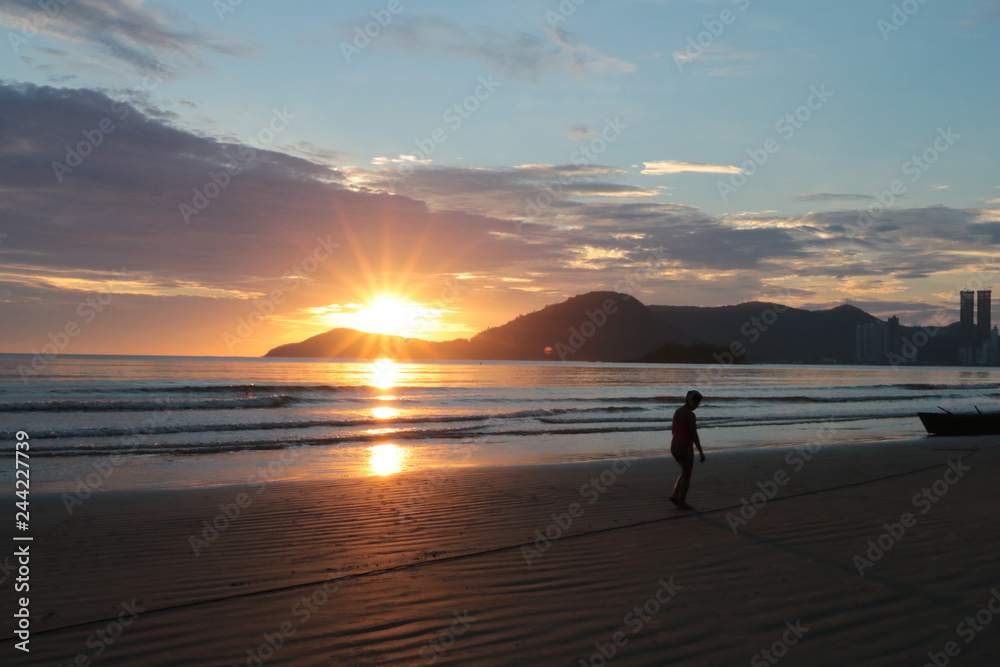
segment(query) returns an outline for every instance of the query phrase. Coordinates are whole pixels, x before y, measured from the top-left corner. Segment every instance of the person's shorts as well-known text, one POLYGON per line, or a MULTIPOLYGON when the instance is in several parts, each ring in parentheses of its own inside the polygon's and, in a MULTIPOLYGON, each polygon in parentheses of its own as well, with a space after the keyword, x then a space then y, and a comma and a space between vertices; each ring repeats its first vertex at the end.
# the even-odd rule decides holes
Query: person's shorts
POLYGON ((681 464, 694 461, 694 449, 675 448, 671 447, 671 453, 677 462, 681 464))

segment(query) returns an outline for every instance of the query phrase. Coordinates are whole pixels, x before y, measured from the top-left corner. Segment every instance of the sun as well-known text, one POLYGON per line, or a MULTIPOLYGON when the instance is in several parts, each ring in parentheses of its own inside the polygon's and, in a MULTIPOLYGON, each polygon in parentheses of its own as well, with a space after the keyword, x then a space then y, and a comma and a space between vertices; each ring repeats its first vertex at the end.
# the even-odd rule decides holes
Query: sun
POLYGON ((381 297, 357 313, 357 317, 360 327, 369 333, 386 334, 399 334, 413 328, 419 317, 419 306, 391 297, 381 297))
POLYGON ((444 323, 444 317, 447 309, 415 301, 398 293, 386 292, 377 292, 360 303, 332 304, 306 309, 314 317, 317 324, 327 327, 347 328, 369 334, 424 338, 433 338, 442 330, 447 331, 448 327, 444 323))

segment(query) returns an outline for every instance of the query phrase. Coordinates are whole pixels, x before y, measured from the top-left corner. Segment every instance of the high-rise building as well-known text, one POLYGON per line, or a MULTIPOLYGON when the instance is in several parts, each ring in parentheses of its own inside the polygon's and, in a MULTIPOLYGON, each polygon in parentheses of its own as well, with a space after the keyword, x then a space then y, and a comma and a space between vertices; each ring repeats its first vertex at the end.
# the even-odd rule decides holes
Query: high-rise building
POLYGON ((978 290, 977 295, 976 342, 980 344, 989 341, 992 327, 991 318, 991 290, 978 290))
POLYGON ((960 345, 963 347, 968 347, 974 344, 975 340, 974 315, 974 292, 970 290, 964 290, 960 292, 960 345))
POLYGON ((896 316, 892 316, 887 320, 888 328, 888 353, 895 355, 899 355, 901 351, 901 338, 899 326, 899 318, 896 316))
POLYGON ((888 330, 885 323, 878 321, 855 326, 856 340, 856 362, 866 364, 882 364, 887 363, 888 355, 888 330))

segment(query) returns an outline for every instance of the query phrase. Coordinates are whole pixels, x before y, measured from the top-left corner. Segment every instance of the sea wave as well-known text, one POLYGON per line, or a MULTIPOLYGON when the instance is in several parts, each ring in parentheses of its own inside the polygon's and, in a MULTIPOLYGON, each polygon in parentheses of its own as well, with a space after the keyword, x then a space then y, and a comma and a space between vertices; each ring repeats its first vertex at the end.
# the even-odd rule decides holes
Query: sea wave
POLYGON ((345 444, 410 440, 449 439, 469 437, 470 433, 483 426, 469 426, 443 429, 416 429, 388 430, 380 429, 376 432, 362 432, 331 436, 229 441, 215 441, 199 443, 163 443, 138 440, 125 450, 121 447, 95 443, 78 443, 71 445, 50 444, 31 450, 34 457, 59 456, 126 456, 237 453, 261 450, 284 449, 305 446, 330 446, 345 444))
POLYGON ((56 400, 15 403, 0 403, 0 413, 7 412, 103 412, 148 411, 222 410, 264 408, 280 408, 297 402, 301 399, 287 395, 275 395, 271 396, 177 401, 164 400, 160 401, 112 400, 105 401, 93 400, 80 400, 66 401, 56 400))
MULTIPOLYGON (((221 423, 201 424, 172 424, 131 427, 99 427, 44 431, 34 434, 39 438, 64 438, 109 437, 141 435, 160 435, 190 433, 207 433, 216 432, 223 433, 244 431, 291 430, 322 427, 331 428, 357 427, 362 426, 374 427, 386 425, 428 423, 477 422, 489 420, 488 415, 441 415, 443 416, 346 419, 321 419, 289 421, 221 423)), ((0 432, 0 438, 13 434, 0 432)))
MULTIPOLYGON (((506 412, 467 414, 443 414, 424 416, 414 414, 389 417, 372 417, 337 419, 314 418, 301 420, 207 423, 195 423, 147 424, 136 426, 122 426, 80 427, 36 432, 36 437, 47 438, 87 438, 169 434, 282 430, 291 431, 310 428, 340 428, 373 427, 413 424, 439 424, 541 418, 557 415, 590 414, 602 412, 614 414, 642 411, 647 409, 633 406, 607 406, 586 408, 549 408, 506 412)), ((0 438, 13 438, 14 432, 0 432, 0 438)), ((594 418, 594 422, 615 421, 611 419, 594 418)))
POLYGON ((991 390, 1000 389, 1000 383, 945 384, 925 383, 906 383, 897 385, 884 385, 882 386, 897 387, 915 391, 963 390, 964 391, 976 392, 986 390, 991 390))
MULTIPOLYGON (((243 438, 236 440, 157 442, 145 437, 129 438, 127 448, 120 442, 61 442, 57 439, 45 441, 46 445, 32 450, 33 456, 163 456, 232 453, 287 449, 297 447, 311 447, 407 441, 416 445, 422 442, 461 438, 475 439, 488 438, 500 439, 522 437, 586 435, 610 433, 669 432, 668 419, 618 417, 603 420, 584 418, 563 420, 541 419, 505 426, 503 422, 469 419, 480 423, 464 426, 446 426, 440 422, 414 428, 397 428, 376 424, 381 427, 340 433, 319 435, 292 434, 279 438, 243 438)), ((898 414, 885 413, 859 416, 830 417, 798 415, 783 417, 768 417, 719 420, 701 426, 702 430, 756 426, 784 426, 812 424, 826 432, 835 431, 840 424, 869 420, 899 418, 898 414)))
MULTIPOLYGON (((177 394, 215 394, 236 395, 247 397, 257 394, 291 394, 305 392, 330 393, 334 394, 358 392, 375 392, 384 393, 385 389, 368 385, 299 384, 291 383, 265 384, 248 383, 242 384, 168 384, 141 385, 112 383, 107 385, 88 384, 85 391, 89 393, 102 394, 128 394, 132 393, 177 394)), ((56 387, 48 389, 51 393, 80 393, 79 387, 56 387)), ((424 387, 410 387, 418 391, 424 387)), ((438 389, 433 386, 426 389, 438 389)))
POLYGON ((476 426, 440 429, 418 429, 352 433, 334 436, 247 440, 234 442, 174 443, 158 443, 138 442, 123 452, 122 448, 92 443, 81 443, 71 446, 54 445, 33 450, 33 455, 37 457, 66 456, 149 456, 215 454, 287 449, 301 447, 333 446, 374 442, 423 441, 447 439, 460 439, 492 436, 504 438, 513 437, 615 433, 662 430, 662 427, 632 427, 617 425, 555 429, 537 428, 486 430, 481 426, 476 426))

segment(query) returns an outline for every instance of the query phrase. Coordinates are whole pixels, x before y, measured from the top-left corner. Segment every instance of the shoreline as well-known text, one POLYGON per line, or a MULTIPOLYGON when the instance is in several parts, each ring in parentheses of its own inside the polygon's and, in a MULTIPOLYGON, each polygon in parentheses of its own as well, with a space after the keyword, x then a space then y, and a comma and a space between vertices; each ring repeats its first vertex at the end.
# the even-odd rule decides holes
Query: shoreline
MULTIPOLYGON (((335 446, 292 445, 282 448, 175 455, 81 454, 65 457, 50 455, 36 456, 32 488, 37 492, 74 493, 89 495, 88 491, 106 491, 170 489, 195 489, 255 482, 259 480, 356 479, 391 474, 417 474, 426 469, 495 467, 568 464, 611 459, 623 452, 633 458, 669 458, 669 423, 665 428, 583 435, 576 433, 506 438, 494 435, 413 444, 388 437, 384 442, 348 443, 335 446)), ((733 445, 728 430, 716 435, 712 427, 700 428, 707 452, 721 453, 807 446, 866 446, 877 443, 919 443, 932 436, 913 437, 913 433, 868 429, 853 432, 837 430, 837 423, 804 422, 774 433, 774 428, 741 429, 740 444, 733 445)), ((11 482, 10 471, 0 472, 0 481, 11 482)))
MULTIPOLYGON (((101 664, 248 664, 249 654, 279 636, 273 664, 323 662, 429 664, 428 659, 459 664, 509 664, 519 661, 587 662, 601 646, 614 648, 620 664, 649 664, 669 657, 690 664, 744 663, 781 636, 785 621, 809 627, 789 664, 833 651, 862 659, 898 657, 915 623, 927 625, 921 641, 954 639, 953 629, 979 597, 989 600, 996 541, 984 527, 999 496, 995 464, 1000 462, 997 440, 988 436, 849 445, 709 451, 706 464, 696 464, 690 499, 697 512, 679 513, 665 500, 678 468, 668 457, 514 466, 462 467, 366 478, 279 481, 266 486, 234 485, 175 490, 113 491, 95 494, 69 516, 58 494, 32 494, 32 658, 25 663, 9 638, 0 643, 6 664, 69 663, 80 653, 97 660, 87 640, 130 608, 143 610, 100 658, 101 664), (918 520, 859 576, 854 559, 908 511, 918 520), (959 458, 970 467, 924 515, 910 500, 921 488, 934 488, 959 458), (633 634, 641 614, 624 621, 627 611, 651 598, 670 613, 654 614, 633 634), (453 634, 447 651, 434 639, 453 634), (709 630, 726 625, 726 640, 709 630)), ((962 654, 998 650, 1000 622, 962 654)), ((5 598, 2 612, 14 614, 13 600, 5 598)), ((913 649, 909 665, 925 655, 913 649)))

